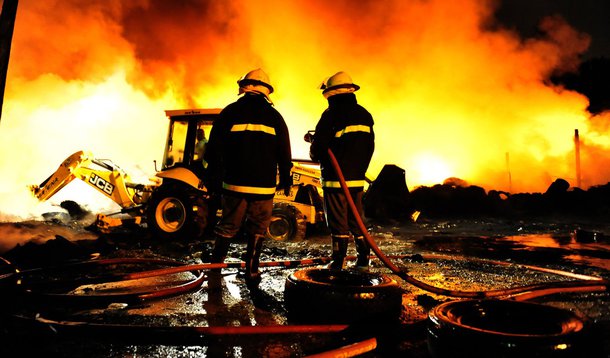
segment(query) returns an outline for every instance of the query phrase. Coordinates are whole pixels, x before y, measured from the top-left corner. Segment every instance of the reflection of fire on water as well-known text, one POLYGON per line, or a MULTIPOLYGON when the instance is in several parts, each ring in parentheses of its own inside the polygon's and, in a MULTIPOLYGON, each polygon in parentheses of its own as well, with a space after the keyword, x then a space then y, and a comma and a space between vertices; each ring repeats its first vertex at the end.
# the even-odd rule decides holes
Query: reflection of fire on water
MULTIPOLYGON (((405 168, 409 187, 434 184, 452 176, 487 189, 542 192, 559 176, 575 186, 573 132, 579 128, 582 142, 580 149, 583 187, 606 183, 610 178, 607 150, 610 143, 602 128, 605 117, 588 118, 586 97, 548 84, 549 75, 575 68, 590 39, 559 18, 542 19, 540 37, 524 39, 496 22, 490 2, 471 0, 454 1, 362 1, 355 7, 352 2, 302 1, 264 3, 248 1, 223 2, 196 0, 178 3, 156 0, 142 2, 106 1, 69 2, 53 1, 21 3, 17 15, 0 134, 1 212, 25 216, 40 210, 26 188, 41 181, 70 153, 83 149, 121 165, 133 177, 140 175, 144 183, 154 172, 153 161, 161 158, 167 123, 163 110, 193 107, 221 107, 236 99, 236 79, 251 68, 264 67, 277 89, 272 98, 289 125, 295 157, 307 157, 307 145, 301 135, 313 128, 326 104, 316 87, 324 77, 339 70, 348 71, 362 88, 357 97, 376 117, 377 146, 369 176, 375 177, 387 162, 405 168), (510 189, 507 180, 506 153, 510 154, 510 189)), ((55 200, 72 199, 96 209, 112 205, 90 188, 74 184, 55 200)))

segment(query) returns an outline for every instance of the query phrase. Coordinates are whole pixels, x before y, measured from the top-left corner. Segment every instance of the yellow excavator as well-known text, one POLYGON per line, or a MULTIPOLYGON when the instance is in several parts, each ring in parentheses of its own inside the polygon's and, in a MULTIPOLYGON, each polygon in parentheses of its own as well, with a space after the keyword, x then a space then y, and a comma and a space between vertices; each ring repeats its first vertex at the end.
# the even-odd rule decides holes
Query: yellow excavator
MULTIPOLYGON (((32 193, 41 201, 45 201, 49 199, 75 179, 79 179, 85 182, 115 202, 122 208, 122 212, 129 213, 134 216, 132 222, 141 224, 142 204, 147 202, 151 194, 156 188, 158 184, 143 185, 134 183, 125 172, 109 160, 100 160, 93 157, 92 153, 85 151, 78 151, 66 158, 55 172, 39 185, 33 185, 29 186, 32 193)), ((110 228, 124 224, 123 219, 114 218, 98 213, 96 224, 102 231, 106 231, 110 228)))
MULTIPOLYGON (((101 232, 108 232, 114 228, 128 224, 145 225, 157 238, 172 239, 202 236, 207 228, 215 223, 218 215, 219 199, 215 194, 208 191, 202 181, 205 171, 197 148, 198 140, 197 133, 203 131, 207 139, 215 120, 221 109, 166 110, 169 126, 161 170, 146 184, 133 182, 128 174, 110 160, 95 158, 89 151, 79 151, 66 158, 55 172, 39 185, 31 185, 30 190, 41 202, 49 199, 74 179, 80 179, 120 206, 122 214, 129 214, 127 219, 110 214, 97 213, 95 225, 101 232)), ((323 212, 319 168, 313 163, 305 161, 295 161, 292 171, 294 185, 288 196, 281 191, 277 192, 274 201, 273 217, 267 235, 274 240, 297 240, 304 239, 308 225, 316 225, 323 222, 323 212)))

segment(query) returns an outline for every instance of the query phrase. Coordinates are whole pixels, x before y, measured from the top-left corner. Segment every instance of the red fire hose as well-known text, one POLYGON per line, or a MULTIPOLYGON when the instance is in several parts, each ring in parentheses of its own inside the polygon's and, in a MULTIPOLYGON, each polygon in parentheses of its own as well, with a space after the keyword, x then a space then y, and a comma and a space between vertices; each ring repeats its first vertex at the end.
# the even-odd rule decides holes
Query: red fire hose
POLYGON ((377 347, 377 342, 376 338, 370 338, 365 340, 347 345, 336 349, 317 354, 307 356, 306 358, 328 358, 345 357, 345 358, 357 356, 369 352, 373 350, 377 347))
POLYGON ((608 289, 610 282, 601 278, 599 279, 568 281, 552 283, 538 284, 512 288, 486 291, 468 291, 450 290, 433 286, 416 279, 392 263, 386 255, 379 249, 374 240, 370 235, 360 216, 356 206, 350 193, 341 169, 337 160, 333 152, 329 148, 328 153, 331 163, 337 174, 343 191, 346 197, 351 211, 356 219, 360 229, 366 241, 372 250, 381 261, 395 274, 407 282, 419 288, 436 294, 454 297, 474 298, 508 297, 528 293, 526 294, 534 297, 533 291, 554 293, 560 290, 576 290, 587 291, 585 290, 600 291, 600 285, 602 289, 608 289))
MULTIPOLYGON (((182 293, 194 289, 198 289, 204 279, 200 272, 206 270, 224 268, 244 268, 245 262, 212 263, 192 264, 188 265, 172 260, 133 258, 121 258, 83 261, 64 264, 51 267, 21 270, 0 276, 0 282, 10 279, 21 279, 26 278, 26 283, 31 281, 26 274, 52 269, 69 269, 76 266, 107 265, 153 264, 171 266, 157 269, 121 274, 109 274, 68 281, 75 284, 110 282, 141 279, 187 272, 191 272, 197 277, 187 284, 182 283, 162 289, 156 289, 148 291, 117 294, 90 294, 84 295, 49 293, 27 289, 27 284, 23 286, 25 293, 47 299, 62 300, 79 302, 112 300, 121 299, 126 302, 139 301, 146 299, 164 297, 182 293)), ((564 281, 520 287, 519 292, 513 295, 514 299, 522 300, 553 293, 571 291, 575 292, 602 291, 606 290, 607 282, 592 276, 522 264, 520 266, 534 271, 545 272, 575 279, 577 281, 564 281)), ((330 262, 330 256, 297 260, 273 261, 260 262, 260 267, 282 267, 289 268, 324 264, 330 262)), ((515 264, 500 261, 471 258, 450 257, 436 254, 421 255, 424 260, 447 259, 477 261, 502 266, 515 264)), ((403 259, 413 255, 384 255, 385 259, 403 259)), ((57 282, 49 282, 48 285, 61 284, 66 282, 61 280, 57 282)), ((348 256, 347 260, 354 260, 356 256, 348 256)))

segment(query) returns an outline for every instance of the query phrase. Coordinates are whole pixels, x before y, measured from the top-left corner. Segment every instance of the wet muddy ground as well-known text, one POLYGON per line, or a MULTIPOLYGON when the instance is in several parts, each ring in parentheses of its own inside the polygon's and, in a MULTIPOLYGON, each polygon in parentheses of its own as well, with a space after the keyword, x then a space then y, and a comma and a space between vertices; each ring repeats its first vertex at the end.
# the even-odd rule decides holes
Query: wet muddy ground
MULTIPOLYGON (((327 258, 330 251, 330 239, 322 232, 311 232, 306 240, 298 242, 265 241, 261 258, 264 268, 259 290, 248 290, 237 268, 225 268, 218 274, 194 270, 150 277, 138 277, 137 273, 183 265, 199 265, 209 262, 212 240, 161 241, 149 237, 146 231, 136 228, 104 235, 87 232, 78 222, 40 222, 2 223, 0 233, 36 238, 38 243, 26 242, 3 252, 2 280, 3 304, 0 356, 128 357, 304 357, 363 342, 359 352, 364 357, 432 357, 427 328, 429 311, 442 303, 462 299, 436 293, 414 286, 392 272, 377 258, 372 259, 372 272, 388 276, 397 282, 402 292, 402 310, 395 320, 378 322, 352 320, 348 323, 295 319, 287 309, 284 299, 285 279, 293 272, 315 266, 315 261, 287 267, 279 261, 327 258), (19 282, 13 282, 15 268, 20 269, 19 282)), ((381 250, 399 267, 415 279, 431 286, 457 291, 490 291, 535 284, 552 286, 555 282, 575 279, 564 274, 591 276, 610 279, 610 224, 562 219, 524 221, 498 220, 441 220, 400 223, 370 224, 370 233, 381 250)), ((576 313, 587 323, 591 356, 610 357, 610 295, 607 291, 567 293, 559 291, 527 300, 576 313)), ((239 263, 246 243, 237 239, 230 248, 228 262, 239 263)), ((341 314, 348 318, 357 314, 341 309, 341 314)), ((476 341, 463 341, 464 345, 478 345, 476 341)), ((349 255, 356 254, 351 243, 349 255)))

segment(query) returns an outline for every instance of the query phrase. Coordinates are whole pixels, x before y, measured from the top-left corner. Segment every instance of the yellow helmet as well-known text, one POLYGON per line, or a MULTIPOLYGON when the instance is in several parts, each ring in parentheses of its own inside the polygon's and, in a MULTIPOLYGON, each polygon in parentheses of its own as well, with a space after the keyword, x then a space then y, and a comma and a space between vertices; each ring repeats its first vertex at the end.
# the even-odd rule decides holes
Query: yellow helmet
POLYGON ((322 89, 324 93, 334 89, 343 88, 352 88, 355 92, 361 87, 355 84, 354 84, 351 78, 347 73, 341 71, 328 78, 321 84, 320 89, 322 89))
POLYGON ((263 85, 269 89, 269 93, 273 93, 274 89, 270 83, 269 77, 263 70, 259 68, 251 71, 246 74, 240 78, 237 82, 240 87, 242 87, 250 84, 255 85, 263 85))

